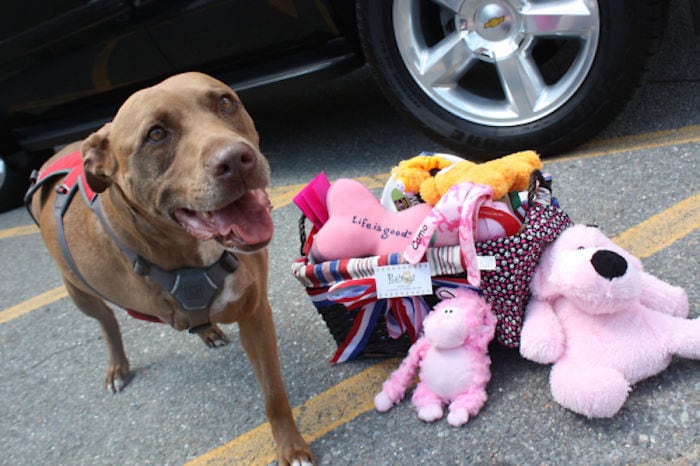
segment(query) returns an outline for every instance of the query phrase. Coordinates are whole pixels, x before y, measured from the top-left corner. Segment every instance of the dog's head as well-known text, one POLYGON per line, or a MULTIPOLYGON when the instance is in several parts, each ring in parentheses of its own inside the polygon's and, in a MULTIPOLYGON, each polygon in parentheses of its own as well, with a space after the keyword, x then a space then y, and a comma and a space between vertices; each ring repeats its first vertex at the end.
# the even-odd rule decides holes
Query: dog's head
POLYGON ((199 240, 217 240, 226 247, 245 252, 258 250, 270 242, 273 228, 270 213, 270 204, 265 190, 269 183, 269 165, 259 149, 259 138, 251 118, 234 92, 222 82, 201 73, 187 73, 174 76, 156 85, 133 94, 122 106, 112 121, 86 139, 82 147, 83 160, 88 184, 95 191, 116 190, 137 214, 171 227, 176 225, 199 240))
POLYGON ((631 303, 640 298, 642 282, 641 274, 642 266, 640 261, 623 249, 616 245, 597 228, 583 225, 575 225, 564 231, 561 236, 543 253, 531 283, 532 292, 535 296, 552 301, 561 298, 569 299, 581 310, 593 314, 601 314, 612 313, 629 307, 631 303))

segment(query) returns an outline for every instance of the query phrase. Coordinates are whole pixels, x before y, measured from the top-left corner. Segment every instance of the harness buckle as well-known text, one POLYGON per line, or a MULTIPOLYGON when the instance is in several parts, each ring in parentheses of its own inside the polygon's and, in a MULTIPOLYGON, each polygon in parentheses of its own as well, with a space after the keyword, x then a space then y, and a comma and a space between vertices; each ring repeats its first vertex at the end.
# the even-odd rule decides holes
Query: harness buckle
POLYGON ((235 255, 227 251, 222 257, 219 262, 222 267, 227 273, 231 273, 235 272, 239 264, 238 260, 235 255))
POLYGON ((200 269, 182 269, 177 272, 176 280, 170 293, 180 304, 186 311, 189 311, 207 308, 212 300, 219 291, 219 287, 211 281, 206 272, 200 269))

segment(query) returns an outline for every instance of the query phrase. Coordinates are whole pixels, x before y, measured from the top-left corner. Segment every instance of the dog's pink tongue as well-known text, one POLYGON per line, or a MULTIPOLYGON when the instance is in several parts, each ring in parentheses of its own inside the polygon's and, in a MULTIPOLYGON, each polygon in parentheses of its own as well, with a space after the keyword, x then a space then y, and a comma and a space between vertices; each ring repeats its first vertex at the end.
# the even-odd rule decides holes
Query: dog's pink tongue
POLYGON ((230 205, 222 209, 212 212, 212 216, 216 233, 223 238, 224 244, 231 240, 231 235, 238 238, 248 245, 255 245, 268 242, 271 238, 273 231, 273 225, 269 210, 269 202, 264 190, 254 190, 249 192, 230 205))

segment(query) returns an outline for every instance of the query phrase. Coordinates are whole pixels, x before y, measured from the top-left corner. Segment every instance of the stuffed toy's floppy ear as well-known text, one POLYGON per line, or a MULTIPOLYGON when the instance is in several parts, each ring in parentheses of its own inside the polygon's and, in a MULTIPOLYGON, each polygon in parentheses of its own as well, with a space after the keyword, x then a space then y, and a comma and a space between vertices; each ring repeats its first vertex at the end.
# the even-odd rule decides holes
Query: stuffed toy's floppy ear
POLYGON ((687 318, 689 310, 689 304, 688 297, 684 289, 667 283, 648 273, 642 271, 641 278, 642 282, 641 293, 641 301, 643 305, 655 311, 681 318, 687 318))
POLYGON ((89 136, 82 144, 81 149, 86 180, 89 187, 96 193, 100 193, 106 190, 112 183, 111 177, 116 169, 116 162, 113 156, 109 141, 109 136, 111 123, 107 123, 100 129, 89 136))
POLYGON ((545 250, 540 258, 539 263, 531 279, 530 286, 533 296, 541 300, 551 300, 558 296, 560 293, 555 285, 550 285, 549 280, 550 275, 553 265, 554 259, 552 251, 552 245, 550 244, 545 250))

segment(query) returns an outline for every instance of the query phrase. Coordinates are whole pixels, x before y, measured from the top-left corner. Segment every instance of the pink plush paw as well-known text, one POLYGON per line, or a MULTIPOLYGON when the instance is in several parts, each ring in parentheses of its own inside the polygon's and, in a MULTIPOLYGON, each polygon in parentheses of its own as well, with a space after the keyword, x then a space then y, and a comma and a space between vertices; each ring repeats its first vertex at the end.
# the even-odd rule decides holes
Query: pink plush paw
POLYGON ((525 317, 521 331, 520 354, 527 359, 543 364, 550 364, 555 362, 563 355, 565 348, 565 336, 561 324, 550 303, 533 297, 528 304, 525 311, 525 317))
POLYGON ((375 396, 374 400, 374 404, 377 411, 381 412, 385 412, 391 409, 393 405, 392 401, 389 398, 383 390, 375 396))
POLYGON ((462 425, 468 422, 469 418, 469 414, 466 409, 461 408, 459 409, 450 410, 450 411, 447 417, 447 422, 451 425, 457 427, 462 425))
POLYGON ((631 389, 630 385, 620 372, 613 369, 604 367, 590 368, 570 368, 564 369, 555 365, 552 370, 550 377, 550 383, 552 395, 557 402, 566 408, 583 415, 594 418, 609 418, 615 415, 621 408, 625 402, 631 389))
POLYGON ((564 336, 560 333, 555 331, 549 332, 544 336, 537 328, 531 326, 523 326, 521 333, 520 350, 520 354, 527 359, 542 364, 551 364, 558 360, 564 352, 564 336))
POLYGON ((438 419, 442 418, 444 412, 442 407, 438 404, 430 404, 425 406, 418 408, 418 417, 424 421, 428 422, 432 422, 438 419))

